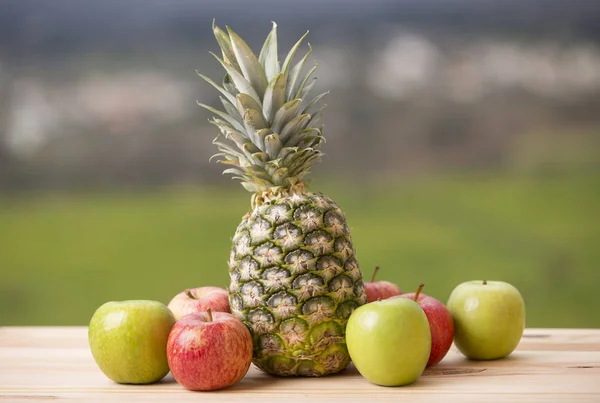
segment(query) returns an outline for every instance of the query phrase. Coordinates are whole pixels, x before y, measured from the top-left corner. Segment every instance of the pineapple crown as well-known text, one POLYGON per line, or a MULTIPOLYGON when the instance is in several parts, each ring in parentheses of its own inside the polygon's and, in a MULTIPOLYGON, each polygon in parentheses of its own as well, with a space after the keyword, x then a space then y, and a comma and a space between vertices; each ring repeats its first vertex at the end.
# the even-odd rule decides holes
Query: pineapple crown
POLYGON ((303 77, 300 72, 312 50, 311 46, 304 57, 292 66, 292 62, 297 51, 308 32, 303 35, 290 50, 282 64, 278 61, 277 36, 277 26, 275 22, 265 41, 258 58, 242 38, 228 27, 224 31, 213 22, 213 32, 221 50, 222 58, 210 52, 226 71, 222 86, 201 74, 197 73, 220 92, 224 111, 199 103, 197 104, 215 114, 209 121, 219 128, 219 133, 213 142, 220 151, 212 157, 220 157, 219 162, 230 166, 222 173, 233 174, 247 190, 256 194, 291 193, 303 190, 305 177, 313 165, 320 161, 322 154, 318 147, 324 140, 321 127, 317 127, 323 107, 313 111, 326 92, 307 101, 307 97, 317 78, 310 79, 316 69, 317 64, 303 77))

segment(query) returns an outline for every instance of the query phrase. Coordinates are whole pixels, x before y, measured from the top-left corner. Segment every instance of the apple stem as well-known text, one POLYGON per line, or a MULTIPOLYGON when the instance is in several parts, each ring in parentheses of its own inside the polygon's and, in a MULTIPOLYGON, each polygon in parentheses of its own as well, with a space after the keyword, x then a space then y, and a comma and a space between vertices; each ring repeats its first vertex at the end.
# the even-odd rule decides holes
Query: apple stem
POLYGON ((186 288, 185 292, 187 296, 193 299, 196 299, 194 295, 192 294, 191 290, 187 289, 186 288))
POLYGON ((376 275, 380 268, 379 266, 375 266, 371 279, 371 282, 374 282, 376 275))
POLYGON ((414 299, 414 301, 417 301, 420 294, 424 286, 424 284, 425 283, 421 282, 418 287, 415 294, 414 299))
POLYGON ((212 312, 210 308, 207 308, 207 311, 206 311, 208 315, 209 322, 212 322, 213 320, 212 312))
POLYGON ((487 280, 483 280, 483 285, 487 285, 487 280))

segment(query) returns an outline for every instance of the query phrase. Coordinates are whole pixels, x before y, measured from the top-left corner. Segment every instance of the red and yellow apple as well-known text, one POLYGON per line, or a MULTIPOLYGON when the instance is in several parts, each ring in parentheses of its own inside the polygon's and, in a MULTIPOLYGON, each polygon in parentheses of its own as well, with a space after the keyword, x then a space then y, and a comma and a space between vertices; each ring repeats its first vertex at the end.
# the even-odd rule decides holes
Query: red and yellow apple
POLYGON ((367 296, 367 300, 369 303, 374 301, 387 299, 393 296, 396 296, 402 294, 401 289, 395 284, 391 282, 387 281, 375 281, 376 274, 379 270, 379 266, 376 266, 375 268, 370 282, 365 282, 365 289, 367 296))
POLYGON ((434 297, 425 294, 421 292, 425 284, 420 283, 416 292, 412 293, 403 294, 397 297, 408 298, 414 300, 421 306, 427 317, 430 326, 431 336, 431 350, 429 359, 427 363, 427 367, 433 366, 441 361, 447 354, 453 342, 454 334, 454 325, 452 317, 449 311, 445 305, 434 297))
POLYGON ((176 322, 171 331, 167 343, 167 353, 168 365, 175 380, 186 389, 200 391, 218 390, 232 386, 241 380, 248 371, 252 359, 253 345, 250 332, 244 323, 229 313, 221 312, 211 312, 210 307, 207 312, 199 313, 193 313, 186 315, 176 322))
POLYGON ((204 312, 209 308, 214 312, 230 312, 228 293, 227 289, 211 286, 204 286, 184 290, 173 297, 173 299, 169 302, 168 307, 173 313, 177 320, 190 313, 204 312))

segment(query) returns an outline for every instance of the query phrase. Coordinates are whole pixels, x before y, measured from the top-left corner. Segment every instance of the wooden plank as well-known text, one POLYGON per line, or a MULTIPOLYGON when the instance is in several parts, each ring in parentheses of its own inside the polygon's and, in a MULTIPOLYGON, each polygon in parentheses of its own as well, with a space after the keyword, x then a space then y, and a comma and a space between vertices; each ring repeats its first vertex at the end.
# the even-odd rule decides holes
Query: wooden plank
POLYGON ((232 388, 216 392, 190 392, 178 385, 170 375, 157 384, 140 386, 115 384, 103 375, 93 361, 87 342, 87 327, 5 327, 0 329, 0 401, 14 401, 67 400, 74 401, 180 402, 204 400, 215 401, 343 401, 368 401, 453 402, 488 402, 501 401, 524 402, 600 402, 600 329, 527 329, 517 351, 504 360, 480 362, 466 360, 454 347, 440 364, 427 370, 415 384, 406 387, 388 388, 370 384, 351 366, 342 374, 320 378, 279 378, 265 375, 252 366, 244 379, 232 388))

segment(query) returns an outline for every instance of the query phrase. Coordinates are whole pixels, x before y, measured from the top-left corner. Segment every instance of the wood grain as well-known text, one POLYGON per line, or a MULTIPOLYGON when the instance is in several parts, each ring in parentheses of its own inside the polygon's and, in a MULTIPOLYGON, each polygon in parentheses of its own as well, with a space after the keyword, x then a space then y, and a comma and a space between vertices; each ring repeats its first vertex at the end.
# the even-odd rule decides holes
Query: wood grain
POLYGON ((494 402, 498 401, 523 402, 600 402, 600 329, 527 329, 517 350, 507 359, 484 362, 468 361, 453 348, 440 364, 427 370, 415 384, 396 388, 380 387, 369 383, 351 366, 342 374, 320 378, 281 378, 265 375, 252 366, 244 379, 232 388, 215 392, 190 392, 178 385, 170 375, 157 384, 140 386, 114 384, 104 376, 93 361, 87 342, 87 327, 2 327, 0 331, 0 402, 10 401, 17 402, 33 401, 138 402, 235 401, 321 402, 385 401, 404 402, 494 402))

